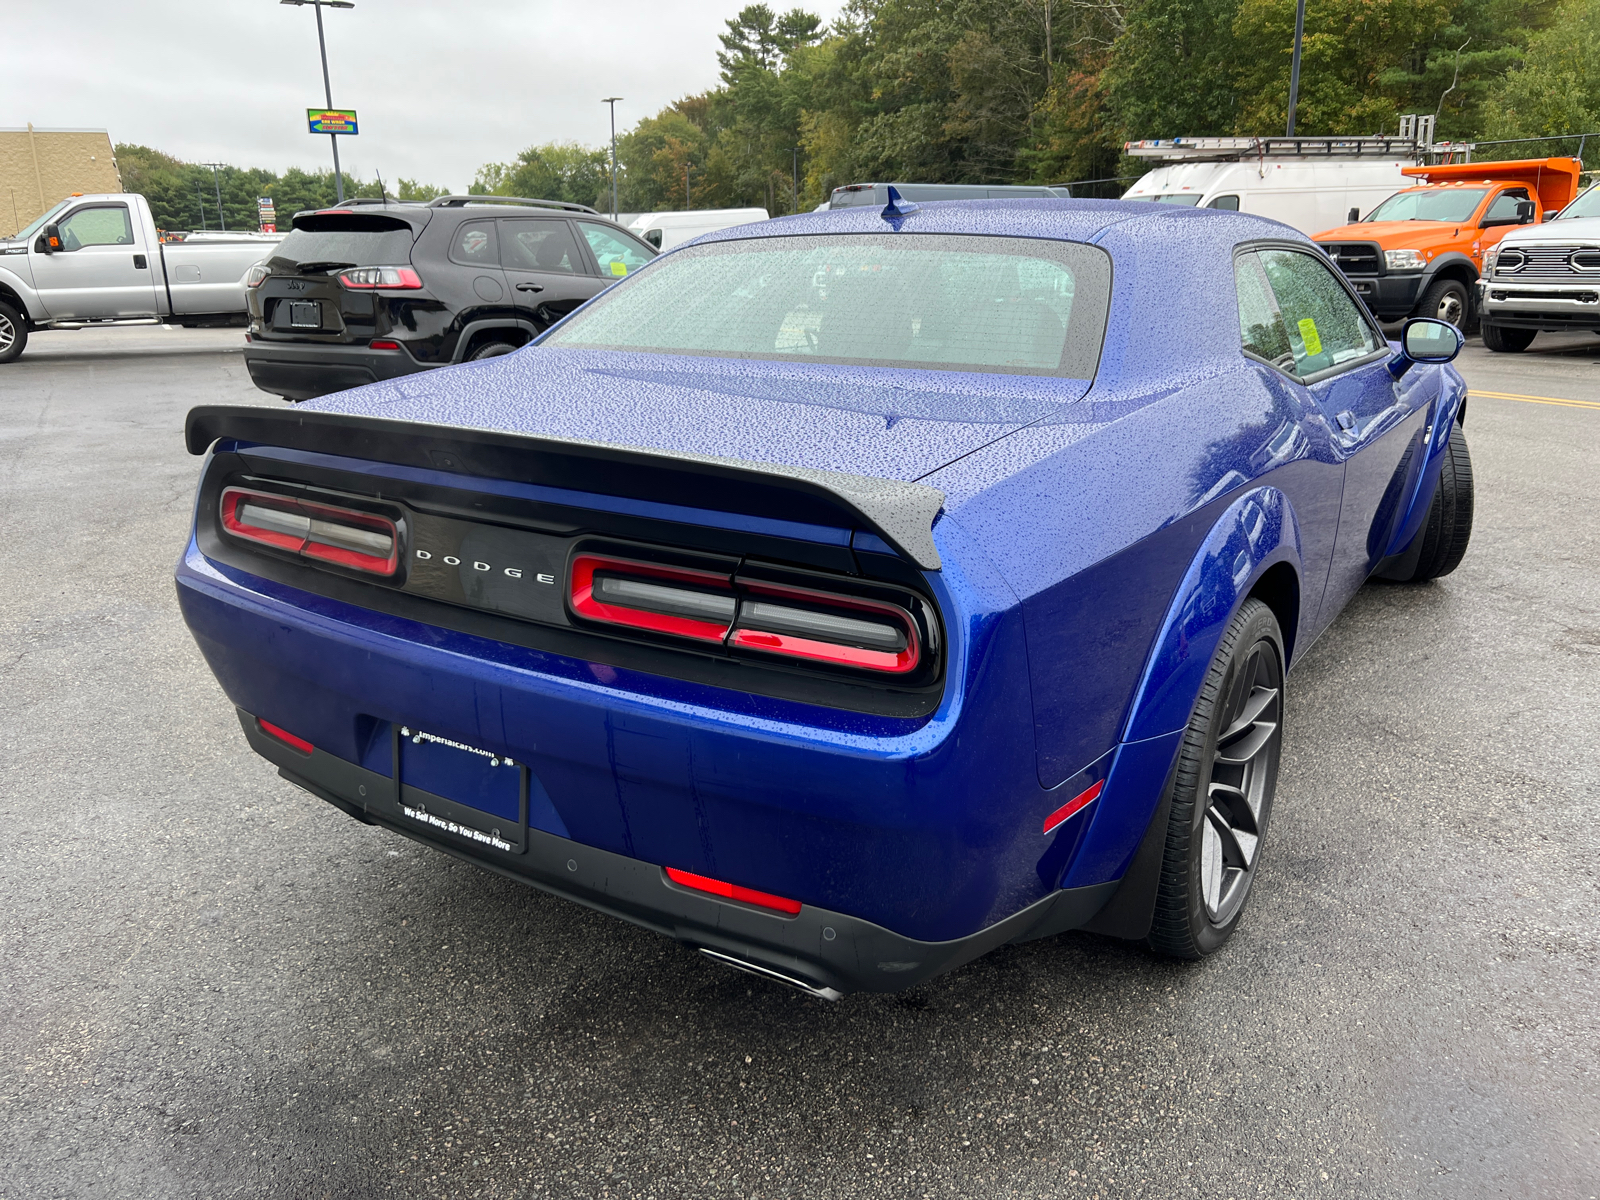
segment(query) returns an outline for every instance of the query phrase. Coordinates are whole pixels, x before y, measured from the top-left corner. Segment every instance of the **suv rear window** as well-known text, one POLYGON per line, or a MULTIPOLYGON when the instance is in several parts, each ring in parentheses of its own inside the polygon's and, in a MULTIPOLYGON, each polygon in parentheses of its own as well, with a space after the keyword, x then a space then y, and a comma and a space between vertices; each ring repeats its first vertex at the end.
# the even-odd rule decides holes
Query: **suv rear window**
POLYGON ((416 234, 410 224, 397 218, 365 214, 316 214, 302 219, 276 246, 269 262, 277 265, 336 264, 343 266, 369 266, 407 264, 416 234))
POLYGON ((1110 267, 1106 253, 1088 245, 1043 240, 961 235, 870 234, 793 236, 728 241, 680 249, 603 294, 573 316, 544 345, 772 360, 789 360, 1093 378, 1109 301, 1110 267))

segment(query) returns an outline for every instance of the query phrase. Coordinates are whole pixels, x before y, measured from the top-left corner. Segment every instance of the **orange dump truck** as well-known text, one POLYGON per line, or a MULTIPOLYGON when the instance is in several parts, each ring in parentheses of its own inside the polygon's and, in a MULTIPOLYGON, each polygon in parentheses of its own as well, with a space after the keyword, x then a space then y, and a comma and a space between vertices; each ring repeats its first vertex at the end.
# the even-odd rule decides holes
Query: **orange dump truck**
POLYGON ((1460 326, 1466 322, 1485 253, 1513 228, 1550 219, 1577 195, 1581 162, 1573 157, 1409 167, 1401 172, 1422 182, 1398 192, 1372 210, 1364 220, 1313 235, 1380 319, 1392 322, 1410 316, 1438 317, 1460 326))

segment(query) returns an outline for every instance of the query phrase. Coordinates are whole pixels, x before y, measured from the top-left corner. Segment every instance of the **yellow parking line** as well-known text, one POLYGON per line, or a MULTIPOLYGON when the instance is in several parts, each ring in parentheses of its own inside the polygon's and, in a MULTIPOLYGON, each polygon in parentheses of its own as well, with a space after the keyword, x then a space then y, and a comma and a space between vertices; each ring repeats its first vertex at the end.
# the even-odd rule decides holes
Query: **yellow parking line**
POLYGON ((1469 396, 1509 400, 1532 403, 1566 406, 1596 410, 1600 410, 1600 402, 1527 395, 1470 389, 1469 396))

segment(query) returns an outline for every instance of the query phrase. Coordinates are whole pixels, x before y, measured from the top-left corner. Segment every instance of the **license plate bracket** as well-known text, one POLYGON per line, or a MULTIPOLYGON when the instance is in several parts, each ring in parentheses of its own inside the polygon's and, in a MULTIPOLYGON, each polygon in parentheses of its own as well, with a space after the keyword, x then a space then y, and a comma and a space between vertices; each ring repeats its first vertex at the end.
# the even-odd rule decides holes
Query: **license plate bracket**
POLYGON ((316 301, 290 301, 289 306, 289 323, 292 328, 303 328, 318 329, 322 328, 321 303, 316 301))
POLYGON ((393 729, 393 756, 400 814, 405 820, 505 853, 523 853, 527 844, 530 774, 527 766, 494 753, 412 727, 395 725, 393 729))

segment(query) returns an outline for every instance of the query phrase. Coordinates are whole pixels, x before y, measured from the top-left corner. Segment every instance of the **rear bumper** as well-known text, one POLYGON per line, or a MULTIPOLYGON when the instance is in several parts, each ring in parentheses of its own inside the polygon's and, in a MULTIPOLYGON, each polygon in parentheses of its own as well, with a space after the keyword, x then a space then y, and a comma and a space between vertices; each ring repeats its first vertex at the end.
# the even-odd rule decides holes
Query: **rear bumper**
POLYGON ((416 361, 406 350, 374 350, 366 346, 353 346, 252 340, 245 347, 244 358, 253 382, 262 390, 294 400, 310 399, 330 393, 415 373, 430 368, 416 361))
POLYGON ((1577 279, 1559 284, 1538 284, 1477 281, 1477 296, 1482 317, 1498 326, 1549 331, 1600 329, 1600 278, 1591 282, 1577 279))
POLYGON ((1057 891, 1018 913, 969 936, 941 942, 918 941, 849 915, 806 904, 792 917, 770 914, 751 906, 717 900, 670 882, 661 866, 586 845, 530 827, 508 828, 496 819, 408 787, 397 797, 392 776, 361 768, 317 749, 305 756, 262 733, 254 717, 240 710, 240 721, 252 748, 277 766, 282 777, 364 822, 376 824, 540 889, 675 938, 727 963, 831 999, 854 991, 889 992, 902 990, 970 961, 1007 942, 1024 941, 1084 925, 1107 903, 1117 882, 1057 891), (507 841, 519 849, 496 854, 480 835, 507 841))

